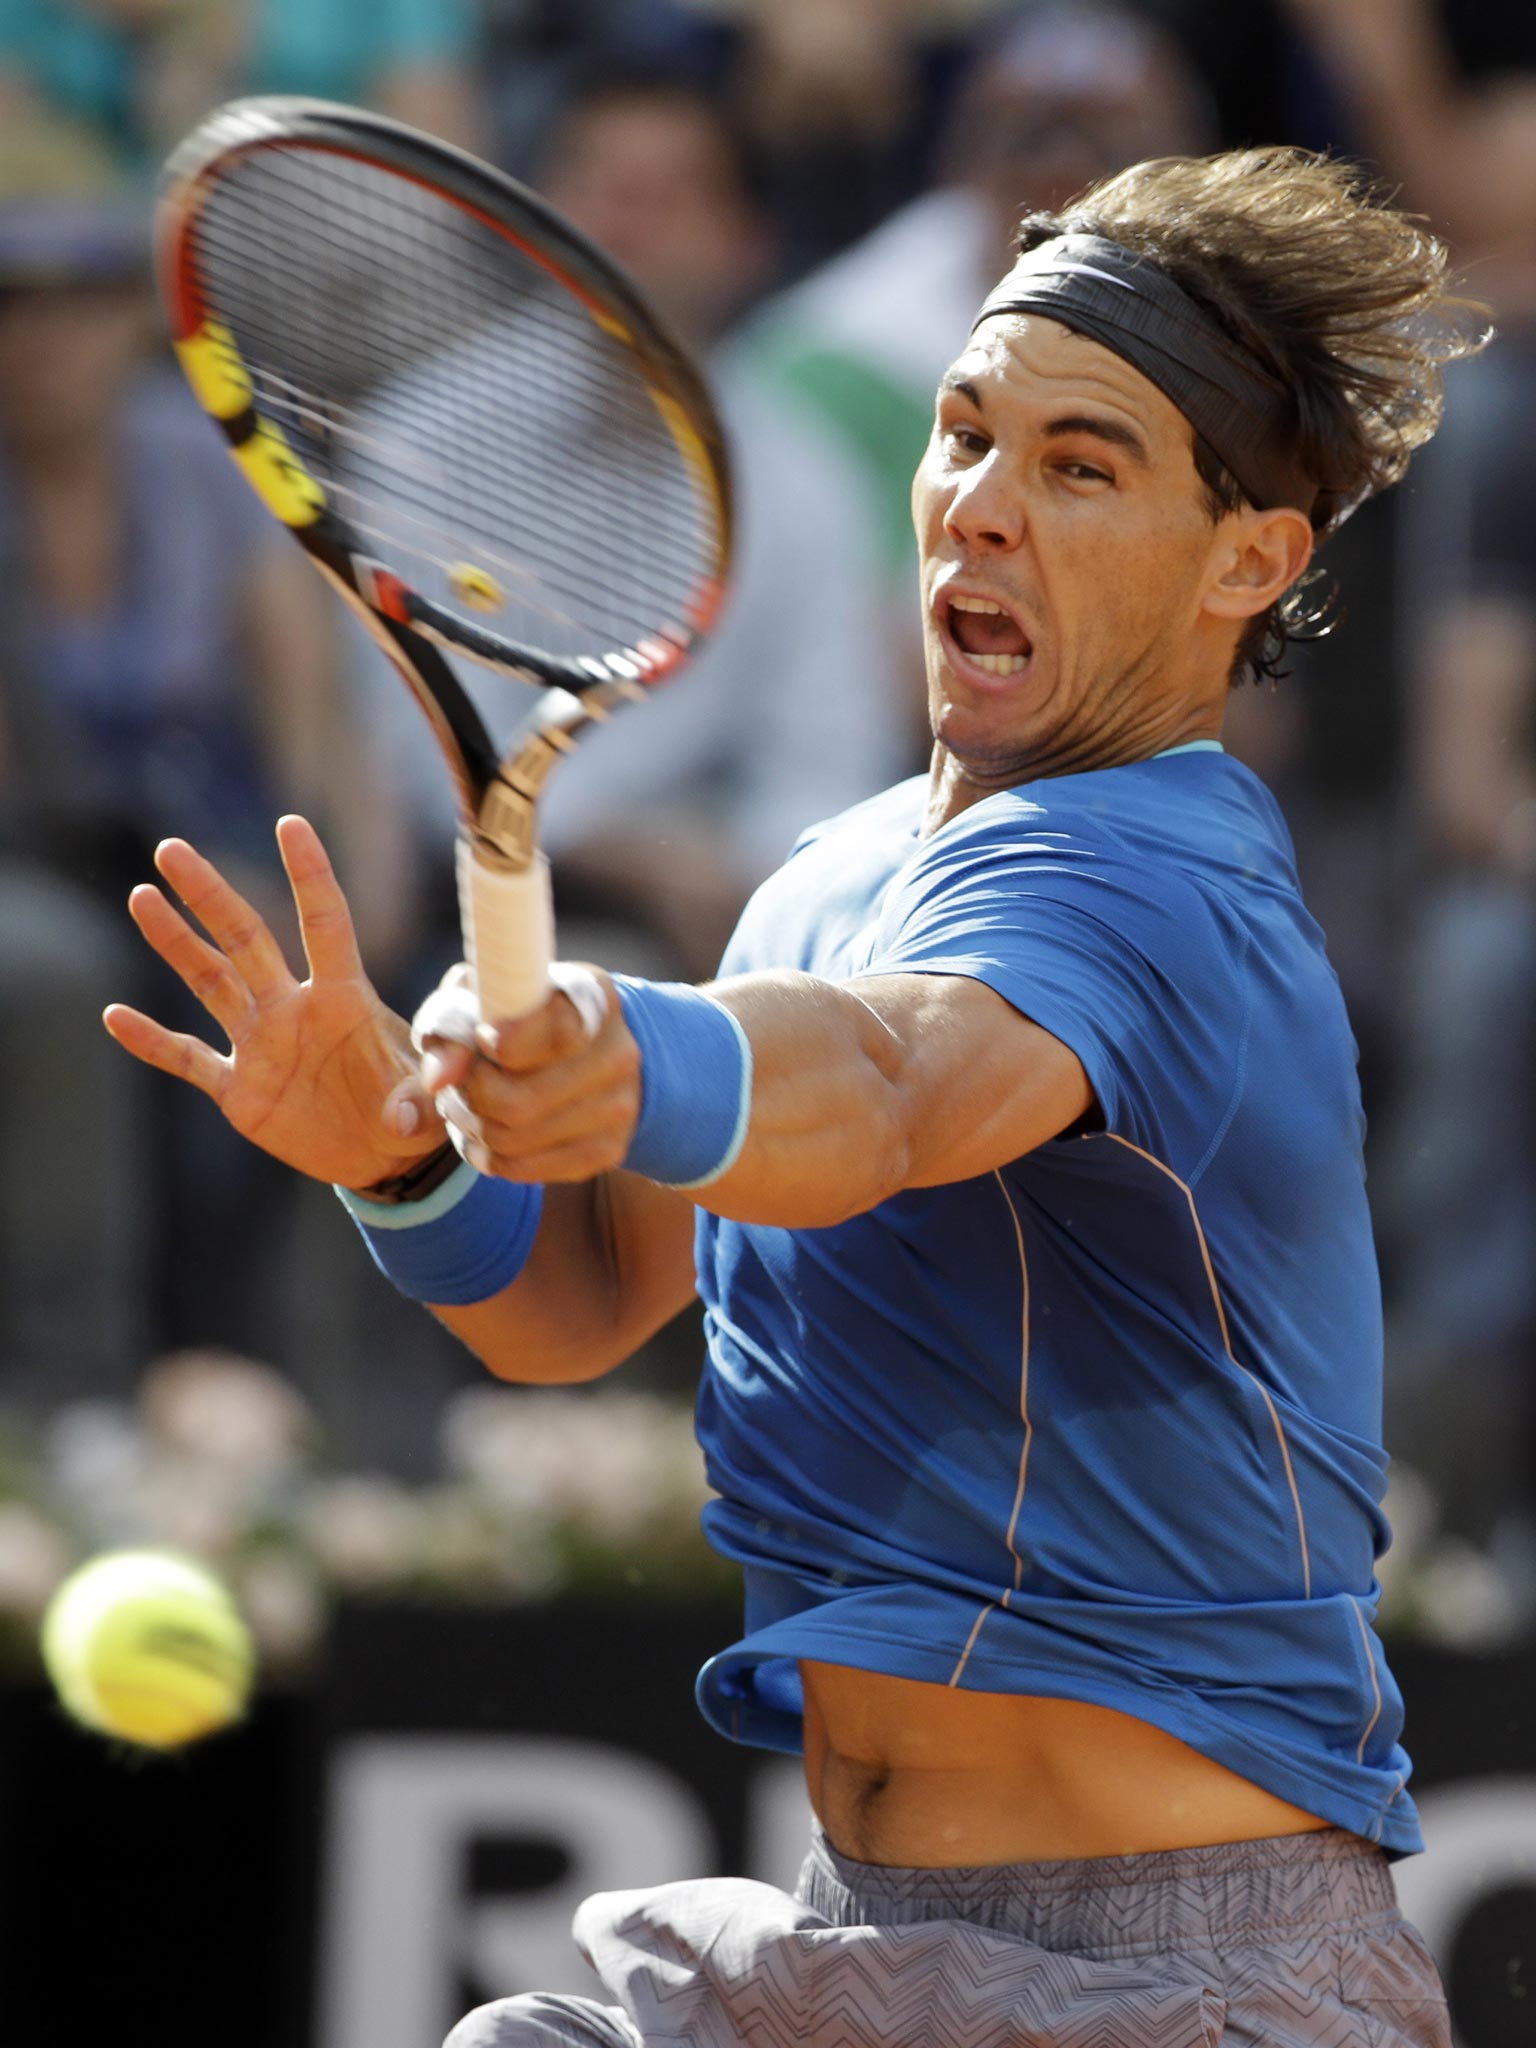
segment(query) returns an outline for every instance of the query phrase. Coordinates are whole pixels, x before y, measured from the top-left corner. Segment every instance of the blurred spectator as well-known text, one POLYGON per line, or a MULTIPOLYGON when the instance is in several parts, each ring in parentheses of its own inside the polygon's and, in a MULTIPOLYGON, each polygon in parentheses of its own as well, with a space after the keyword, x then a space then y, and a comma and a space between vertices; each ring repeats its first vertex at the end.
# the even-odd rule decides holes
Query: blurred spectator
POLYGON ((684 0, 487 0, 485 25, 490 111, 497 160, 522 179, 534 178, 545 141, 559 120, 567 98, 597 69, 632 69, 712 91, 720 89, 732 63, 736 39, 728 26, 702 17, 684 0))
MULTIPOLYGON (((139 1306, 110 1311, 115 1330, 162 1310, 174 1335, 281 1340, 264 1311, 270 1278, 246 1203, 269 1189, 275 1214, 288 1206, 278 1180, 259 1182, 210 1109, 166 1086, 152 1125, 167 1159, 127 1158, 119 1146, 125 1062, 96 1057, 102 995, 132 995, 133 983, 84 888, 109 907, 113 931, 126 941, 122 896, 148 873, 154 840, 175 830, 237 868, 248 892, 270 910, 278 901, 270 827, 278 810, 304 806, 330 824, 340 860, 363 893, 365 944, 386 964, 400 945, 406 906, 388 836, 391 806, 369 785, 361 739, 346 728, 320 583, 249 492, 173 374, 154 363, 142 218, 113 202, 74 200, 0 207, 0 573, 6 594, 0 641, 0 816, 13 854, 1 971, 8 1034, 24 1041, 25 1058, 9 1062, 5 1127, 5 1187, 25 1211, 7 1240, 7 1319, 35 1334, 47 1313, 62 1327, 123 1292, 122 1242, 161 1226, 160 1264, 138 1279, 139 1306), (98 1088, 99 1136, 79 1098, 98 1088), (102 1248, 90 1270, 87 1238, 102 1248)), ((12 1331, 11 1367, 28 1373, 37 1341, 12 1331)))
POLYGON ((0 0, 0 128, 66 122, 85 138, 108 145, 123 171, 149 170, 195 121, 217 102, 243 93, 278 92, 365 103, 472 147, 482 127, 469 63, 478 16, 471 0, 0 0))
MULTIPOLYGON (((811 423, 764 412, 756 385, 740 379, 728 347, 711 358, 736 463, 737 553, 730 604, 714 641, 655 701, 588 736, 552 781, 544 805, 544 839, 554 858, 565 951, 590 950, 609 964, 707 977, 749 890, 782 859, 802 828, 885 785, 907 761, 902 704, 892 691, 881 599, 859 493, 817 459, 811 423)), ((706 356, 772 264, 772 245, 747 156, 720 104, 702 89, 637 70, 595 73, 570 98, 548 142, 539 183, 553 203, 627 267, 666 321, 706 356)), ((443 779, 429 759, 422 793, 446 824, 443 779)), ((508 692, 466 670, 466 683, 487 703, 508 692)), ((405 701, 391 681, 380 677, 376 701, 405 701)))
MULTIPOLYGON (((1536 1343, 1536 709, 1536 127, 1536 68, 1499 68, 1497 44, 1482 52, 1495 68, 1477 82, 1462 76, 1430 0, 1356 0, 1351 7, 1287 0, 1372 156, 1452 241, 1472 286, 1495 301, 1502 333, 1450 392, 1446 421, 1403 508, 1402 662, 1411 687, 1405 973, 1401 1004, 1400 1089, 1379 1176, 1378 1208, 1390 1251, 1396 1445, 1437 1480, 1452 1525, 1482 1537, 1536 1515, 1536 1405, 1529 1372, 1536 1343)), ((1527 65, 1536 59, 1527 19, 1527 65)))
POLYGON ((737 23, 741 41, 734 69, 743 118, 770 166, 773 206, 786 232, 786 274, 796 275, 830 256, 923 189, 932 177, 936 118, 955 66, 979 22, 1002 11, 1004 0, 770 0, 692 0, 702 13, 727 15, 737 23))
POLYGON ((929 183, 937 120, 953 76, 977 23, 1011 5, 1010 0, 710 0, 492 0, 490 26, 497 62, 493 93, 505 159, 522 175, 528 172, 549 111, 592 61, 645 65, 728 98, 762 159, 765 202, 778 230, 778 277, 799 275, 850 242, 929 183))
MULTIPOLYGON (((1356 128, 1361 144, 1393 181, 1401 181, 1403 200, 1422 209, 1449 240, 1479 292, 1505 308, 1536 303, 1536 38, 1529 9, 1504 9, 1506 62, 1497 64, 1498 41, 1483 37, 1484 76, 1473 82, 1462 75, 1432 0, 1283 0, 1292 20, 1305 35, 1356 128)), ((1489 9, 1463 5, 1460 15, 1488 15, 1489 9)))
POLYGON ((977 44, 956 96, 940 155, 945 180, 765 310, 744 341, 764 402, 784 424, 812 437, 801 489, 814 502, 826 477, 855 475, 864 496, 857 526, 872 535, 881 552, 891 618, 900 624, 895 662, 907 679, 910 728, 916 736, 922 699, 909 487, 930 428, 936 379, 961 348, 984 292, 1006 266, 1019 217, 1028 209, 1055 207, 1085 185, 1144 157, 1200 149, 1210 141, 1208 108, 1175 43, 1137 14, 1096 0, 1047 0, 994 29, 977 44))

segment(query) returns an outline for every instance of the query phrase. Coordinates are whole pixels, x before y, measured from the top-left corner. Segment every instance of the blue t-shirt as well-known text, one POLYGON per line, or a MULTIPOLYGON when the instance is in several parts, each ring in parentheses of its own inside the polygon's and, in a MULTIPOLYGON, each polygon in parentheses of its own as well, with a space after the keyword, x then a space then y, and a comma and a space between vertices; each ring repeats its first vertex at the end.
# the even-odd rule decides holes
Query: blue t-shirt
POLYGON ((1095 1091, 1103 1128, 1050 1141, 994 1174, 901 1194, 833 1228, 786 1230, 698 1215, 697 1257, 710 1348, 698 1415, 711 1483, 708 1536, 746 1572, 747 1636, 700 1674, 702 1710, 727 1735, 779 1749, 800 1747, 802 1656, 963 1688, 1083 1699, 1151 1722, 1280 1797, 1402 1854, 1422 1846, 1399 1738, 1402 1705, 1374 1632, 1376 1558, 1384 1548, 1380 1303, 1363 1174, 1354 1042, 1320 933, 1301 902, 1286 826, 1263 785, 1218 749, 1199 748, 995 794, 922 839, 923 780, 906 783, 809 834, 747 908, 722 972, 794 967, 837 982, 886 973, 943 972, 981 980, 1079 1055, 1095 1091))

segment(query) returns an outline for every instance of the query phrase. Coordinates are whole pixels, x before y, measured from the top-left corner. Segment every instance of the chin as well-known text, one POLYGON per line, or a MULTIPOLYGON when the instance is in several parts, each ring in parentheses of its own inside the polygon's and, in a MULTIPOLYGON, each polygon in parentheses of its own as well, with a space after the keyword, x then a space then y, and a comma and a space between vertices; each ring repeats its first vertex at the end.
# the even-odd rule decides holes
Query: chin
POLYGON ((933 705, 930 722, 934 740, 971 778, 986 782, 1028 779, 1031 763, 1049 744, 1049 734, 1041 717, 1022 718, 1016 710, 1011 718, 1003 717, 997 705, 967 705, 947 698, 933 705))

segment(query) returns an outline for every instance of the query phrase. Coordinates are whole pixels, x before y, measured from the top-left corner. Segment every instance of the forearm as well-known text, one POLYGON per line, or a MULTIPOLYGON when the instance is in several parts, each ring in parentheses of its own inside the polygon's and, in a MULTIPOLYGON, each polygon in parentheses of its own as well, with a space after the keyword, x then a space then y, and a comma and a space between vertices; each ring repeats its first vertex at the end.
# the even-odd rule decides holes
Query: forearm
POLYGON ((462 1307, 433 1306, 433 1313, 498 1377, 519 1384, 572 1384, 596 1379, 621 1364, 687 1303, 694 1291, 691 1206, 684 1198, 621 1174, 609 1174, 590 1181, 546 1188, 539 1228, 525 1266, 511 1285, 487 1300, 462 1307))
POLYGON ((868 976, 842 985, 783 971, 718 982, 711 992, 743 1029, 752 1052, 753 1080, 745 1138, 727 1170, 694 1191, 698 1204, 726 1218, 789 1227, 824 1227, 865 1212, 899 1192, 975 1178, 1015 1160, 1084 1118, 1095 1106, 1092 1088, 1078 1056, 980 979, 938 971, 868 976))
POLYGON ((852 988, 798 973, 774 971, 714 983, 708 991, 741 1023, 752 1050, 750 1117, 741 1151, 727 1172, 696 1192, 700 1205, 727 1218, 786 1227, 823 1227, 865 1212, 906 1185, 912 1163, 903 1082, 910 1064, 902 1040, 852 988))

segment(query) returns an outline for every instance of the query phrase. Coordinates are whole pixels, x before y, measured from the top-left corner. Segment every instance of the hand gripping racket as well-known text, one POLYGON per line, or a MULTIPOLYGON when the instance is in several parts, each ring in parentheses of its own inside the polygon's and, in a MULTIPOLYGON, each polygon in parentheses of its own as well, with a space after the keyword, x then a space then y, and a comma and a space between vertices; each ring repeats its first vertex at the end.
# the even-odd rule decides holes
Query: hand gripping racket
POLYGON ((269 97, 218 109, 175 151, 166 168, 156 225, 158 271, 178 356, 196 397, 221 429, 249 484, 361 618, 413 690, 453 771, 462 816, 457 865, 464 937, 484 1017, 522 1016, 544 998, 554 943, 547 867, 535 839, 535 804, 549 770, 585 726, 669 677, 709 630, 722 603, 730 546, 730 482, 722 432, 703 377, 614 264, 534 195, 472 157, 402 125, 350 107, 269 97), (504 759, 439 646, 547 690, 504 759))

